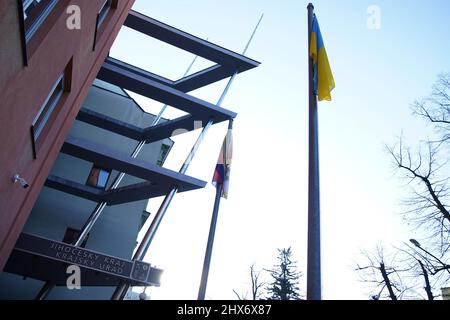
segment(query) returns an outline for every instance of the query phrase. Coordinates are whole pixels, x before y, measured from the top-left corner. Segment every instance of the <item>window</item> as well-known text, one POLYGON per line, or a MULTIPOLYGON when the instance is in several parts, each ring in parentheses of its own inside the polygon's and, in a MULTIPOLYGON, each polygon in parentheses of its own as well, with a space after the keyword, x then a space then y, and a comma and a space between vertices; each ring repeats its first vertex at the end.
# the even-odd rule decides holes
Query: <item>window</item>
POLYGON ((159 156, 157 160, 157 164, 158 166, 162 166, 163 165, 168 153, 170 149, 170 146, 165 144, 162 144, 159 156))
POLYGON ((24 19, 26 20, 30 13, 34 8, 38 6, 41 1, 42 0, 22 0, 23 4, 24 19))
POLYGON ((32 123, 31 130, 34 157, 36 158, 37 148, 37 143, 45 128, 50 119, 54 113, 56 106, 58 106, 65 89, 66 78, 64 72, 57 80, 39 111, 32 123))
POLYGON ((106 0, 102 6, 98 14, 97 29, 100 27, 107 15, 112 6, 112 0, 106 0))
POLYGON ((24 29, 26 42, 28 42, 38 29, 43 23, 49 14, 59 1, 57 0, 18 0, 22 1, 24 24, 24 29))
MULTIPOLYGON (((62 242, 73 245, 77 240, 81 232, 80 230, 75 229, 71 228, 67 228, 63 239, 62 242)), ((86 244, 89 237, 89 234, 87 234, 87 235, 81 244, 80 247, 84 248, 86 244)))
POLYGON ((39 112, 34 120, 32 125, 33 127, 33 132, 35 141, 38 139, 45 125, 62 95, 64 91, 64 75, 61 75, 53 87, 50 94, 49 94, 39 112))
POLYGON ((93 165, 90 172, 86 183, 87 185, 102 189, 105 189, 107 185, 108 180, 111 173, 111 171, 99 167, 95 165, 93 165))
POLYGON ((98 37, 99 30, 102 24, 106 18, 111 8, 115 7, 114 6, 113 0, 106 0, 101 7, 97 15, 96 30, 95 29, 93 50, 95 50, 96 42, 96 41, 98 37))
POLYGON ((145 210, 144 209, 141 217, 141 222, 139 230, 140 229, 144 226, 144 225, 150 215, 150 212, 149 212, 145 210))

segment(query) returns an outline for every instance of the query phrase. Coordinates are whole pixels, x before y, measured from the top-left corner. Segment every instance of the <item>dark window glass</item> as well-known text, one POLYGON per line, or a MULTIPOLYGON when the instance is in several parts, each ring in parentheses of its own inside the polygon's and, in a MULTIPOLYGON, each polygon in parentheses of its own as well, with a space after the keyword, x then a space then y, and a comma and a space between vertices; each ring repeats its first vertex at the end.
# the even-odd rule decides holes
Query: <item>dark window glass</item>
POLYGON ((41 0, 22 0, 23 4, 24 16, 25 21, 29 17, 31 12, 40 4, 41 0))
MULTIPOLYGON (((75 229, 71 228, 67 228, 62 242, 69 244, 74 244, 78 238, 81 232, 80 230, 75 229)), ((86 244, 89 237, 89 233, 85 238, 80 246, 84 248, 86 244)))
POLYGON ((94 165, 91 170, 88 177, 87 184, 87 185, 92 186, 98 188, 105 189, 110 175, 111 171, 98 167, 94 165))
POLYGON ((165 144, 162 144, 159 156, 157 160, 157 165, 162 166, 167 156, 170 149, 170 146, 165 144))
POLYGON ((149 212, 145 210, 144 210, 141 217, 141 222, 140 229, 142 228, 150 215, 150 212, 149 212))
POLYGON ((35 143, 42 132, 46 124, 59 101, 64 91, 64 74, 62 74, 54 85, 40 110, 34 120, 32 124, 32 131, 35 143))
POLYGON ((98 18, 97 29, 99 28, 105 19, 108 13, 111 8, 112 4, 112 0, 106 0, 102 6, 98 14, 98 18))
POLYGON ((22 0, 23 6, 23 11, 25 30, 25 36, 27 43, 36 31, 42 24, 45 20, 49 14, 59 1, 57 0, 22 0))

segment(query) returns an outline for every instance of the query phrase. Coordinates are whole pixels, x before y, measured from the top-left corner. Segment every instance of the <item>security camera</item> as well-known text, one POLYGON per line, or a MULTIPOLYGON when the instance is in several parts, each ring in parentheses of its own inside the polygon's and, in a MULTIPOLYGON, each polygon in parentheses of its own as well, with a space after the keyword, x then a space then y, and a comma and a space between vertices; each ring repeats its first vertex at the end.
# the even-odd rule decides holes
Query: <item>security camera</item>
POLYGON ((15 183, 19 182, 24 189, 28 188, 29 186, 29 185, 26 180, 21 177, 17 174, 13 176, 13 182, 15 183))
POLYGON ((147 300, 147 296, 145 292, 143 292, 139 294, 139 299, 142 300, 147 300))

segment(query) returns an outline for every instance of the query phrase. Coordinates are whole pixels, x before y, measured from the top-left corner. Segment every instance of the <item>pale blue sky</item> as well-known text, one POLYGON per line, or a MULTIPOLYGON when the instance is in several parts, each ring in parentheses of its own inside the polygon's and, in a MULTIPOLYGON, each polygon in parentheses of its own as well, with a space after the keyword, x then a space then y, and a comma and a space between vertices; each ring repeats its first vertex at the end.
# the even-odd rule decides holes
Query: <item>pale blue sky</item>
MULTIPOLYGON (((319 109, 322 231, 323 297, 327 299, 367 299, 369 294, 359 282, 353 268, 360 249, 370 249, 378 242, 394 243, 407 240, 409 235, 401 220, 399 203, 405 188, 393 173, 384 145, 393 143, 402 130, 410 142, 424 139, 431 133, 422 122, 411 116, 409 105, 417 98, 427 95, 438 73, 450 70, 449 13, 450 1, 398 1, 324 0, 314 2, 336 84, 332 102, 320 102, 319 109), (378 5, 381 11, 381 30, 369 30, 366 23, 369 16, 366 11, 370 5, 378 5)), ((275 262, 276 248, 292 246, 301 271, 306 271, 307 199, 307 42, 306 1, 178 0, 165 1, 137 0, 134 9, 161 21, 237 52, 241 52, 262 12, 266 15, 246 55, 262 63, 260 67, 238 76, 222 106, 238 113, 234 130, 235 146, 229 199, 222 201, 206 298, 215 299, 234 299, 232 289, 245 292, 249 286, 248 267, 254 261, 259 268, 269 267, 275 262)), ((176 196, 149 250, 147 261, 165 270, 161 288, 148 290, 154 299, 196 299, 214 198, 214 188, 209 185, 206 189, 176 196)), ((110 55, 171 78, 179 78, 194 56, 123 28, 110 55)), ((221 124, 212 128, 187 173, 210 182, 227 124, 221 124)), ((165 167, 178 170, 198 134, 198 131, 174 139, 175 144, 165 167)), ((191 94, 215 103, 225 85, 223 81, 191 94)), ((147 99, 137 98, 150 112, 156 112, 161 105, 147 99)), ((158 207, 160 199, 149 203, 153 214, 158 207)), ((195 71, 209 64, 204 60, 195 65, 195 71)), ((301 287, 306 288, 304 275, 301 287)))

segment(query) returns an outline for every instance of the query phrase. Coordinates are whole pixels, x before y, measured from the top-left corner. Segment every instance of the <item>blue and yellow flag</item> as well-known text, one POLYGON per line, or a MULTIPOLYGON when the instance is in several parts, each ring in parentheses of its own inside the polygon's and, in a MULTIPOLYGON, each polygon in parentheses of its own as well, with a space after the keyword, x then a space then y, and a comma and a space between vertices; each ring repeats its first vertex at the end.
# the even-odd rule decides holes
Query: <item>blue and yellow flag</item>
POLYGON ((314 88, 314 92, 318 97, 318 101, 326 100, 331 101, 331 91, 335 88, 335 84, 332 72, 330 66, 317 19, 314 14, 312 25, 311 37, 310 50, 310 56, 313 60, 313 66, 314 70, 313 75, 314 88))

